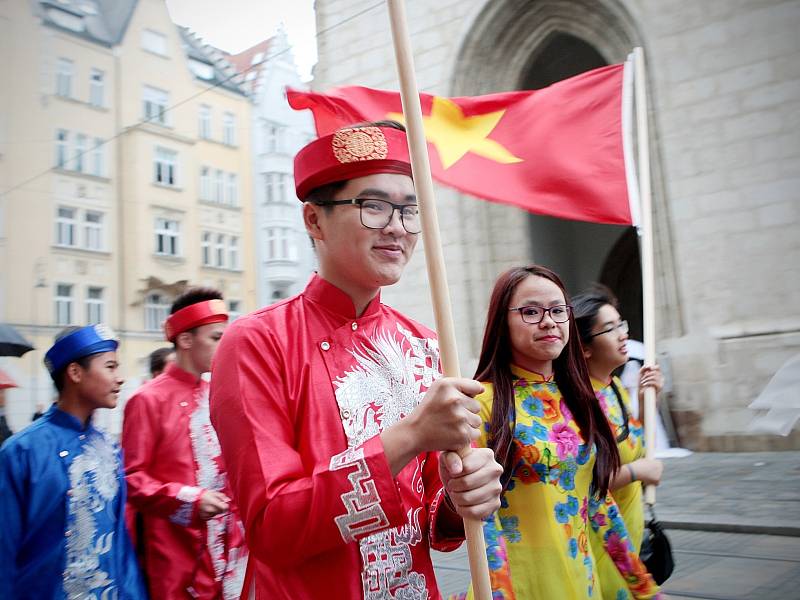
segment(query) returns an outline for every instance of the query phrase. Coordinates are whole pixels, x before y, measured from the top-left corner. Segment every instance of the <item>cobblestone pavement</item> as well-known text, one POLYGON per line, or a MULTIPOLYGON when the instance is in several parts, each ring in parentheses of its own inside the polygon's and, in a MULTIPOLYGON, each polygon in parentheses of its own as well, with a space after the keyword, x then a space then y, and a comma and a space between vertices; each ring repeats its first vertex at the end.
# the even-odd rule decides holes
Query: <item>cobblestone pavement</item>
MULTIPOLYGON (((671 578, 662 587, 668 598, 675 599, 730 600, 787 600, 800 598, 800 538, 796 537, 701 531, 671 530, 667 532, 673 546, 676 568, 671 578)), ((434 565, 442 597, 466 591, 470 579, 466 551, 463 547, 453 554, 434 553, 434 565)))
MULTIPOLYGON (((669 598, 716 600, 779 600, 800 599, 800 452, 778 452, 774 453, 697 453, 685 458, 665 460, 665 474, 657 495, 657 516, 666 525, 676 560, 676 570, 663 587, 669 598)), ((470 582, 466 551, 463 547, 454 553, 433 553, 437 579, 443 596, 463 592, 470 582)))

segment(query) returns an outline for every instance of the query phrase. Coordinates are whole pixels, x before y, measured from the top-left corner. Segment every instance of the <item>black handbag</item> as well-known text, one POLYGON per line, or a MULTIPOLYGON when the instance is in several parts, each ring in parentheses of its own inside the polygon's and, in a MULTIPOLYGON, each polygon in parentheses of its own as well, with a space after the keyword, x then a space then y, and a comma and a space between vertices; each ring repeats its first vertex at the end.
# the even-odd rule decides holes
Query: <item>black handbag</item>
POLYGON ((674 560, 670 542, 662 526, 658 521, 652 506, 648 506, 651 518, 646 524, 640 552, 640 557, 657 584, 661 585, 670 577, 674 569, 674 560))

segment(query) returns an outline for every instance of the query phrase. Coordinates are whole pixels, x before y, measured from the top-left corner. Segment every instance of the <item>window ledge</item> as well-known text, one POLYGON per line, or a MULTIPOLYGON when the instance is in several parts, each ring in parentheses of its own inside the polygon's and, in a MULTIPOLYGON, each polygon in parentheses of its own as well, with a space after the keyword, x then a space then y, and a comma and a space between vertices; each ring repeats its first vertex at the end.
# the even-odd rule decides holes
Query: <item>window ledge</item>
POLYGON ((81 255, 106 258, 110 258, 112 254, 111 251, 105 250, 96 250, 78 246, 72 246, 53 244, 52 247, 54 250, 63 251, 70 253, 75 253, 81 255))
POLYGON ((226 267, 220 267, 212 265, 202 265, 201 263, 201 268, 219 272, 238 274, 243 273, 243 269, 239 268, 234 269, 226 267))
POLYGON ((98 182, 108 183, 112 182, 110 178, 105 176, 100 176, 85 172, 68 169, 61 167, 55 166, 52 170, 59 174, 66 175, 75 176, 87 179, 98 182))
POLYGON ((93 104, 89 101, 82 100, 71 96, 65 96, 55 93, 52 96, 57 99, 72 104, 77 104, 94 110, 99 112, 110 113, 110 108, 104 105, 100 106, 93 104))
POLYGON ((209 200, 199 199, 198 202, 199 204, 215 208, 221 208, 238 212, 242 211, 241 205, 233 205, 221 203, 209 200))
POLYGON ((228 144, 221 140, 216 139, 212 137, 203 137, 198 134, 198 141, 207 142, 216 145, 236 150, 240 148, 238 144, 228 144))
POLYGON ((175 185, 171 185, 153 181, 151 182, 154 187, 165 189, 177 192, 182 192, 183 188, 179 186, 175 185))
POLYGON ((165 254, 153 253, 153 257, 156 259, 177 264, 182 264, 186 262, 186 258, 182 256, 177 256, 165 254))

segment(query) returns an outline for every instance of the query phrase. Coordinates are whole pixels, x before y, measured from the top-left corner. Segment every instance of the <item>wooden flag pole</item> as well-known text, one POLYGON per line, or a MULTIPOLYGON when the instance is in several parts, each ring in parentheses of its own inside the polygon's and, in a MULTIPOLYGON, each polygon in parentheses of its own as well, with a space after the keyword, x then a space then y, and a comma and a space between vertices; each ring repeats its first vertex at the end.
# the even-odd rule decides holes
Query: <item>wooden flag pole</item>
MULTIPOLYGON (((425 255, 440 351, 443 374, 448 377, 461 377, 450 300, 433 189, 433 185, 423 125, 421 107, 414 69, 405 9, 404 0, 387 0, 399 77, 402 105, 406 123, 412 169, 420 212, 425 255)), ((476 600, 491 600, 491 588, 482 525, 478 520, 465 520, 465 530, 474 596, 476 600)), ((467 447, 458 451, 463 457, 471 448, 467 447)))
MULTIPOLYGON (((647 97, 644 54, 642 47, 635 47, 634 52, 634 82, 637 128, 639 181, 641 205, 641 222, 639 230, 642 273, 643 303, 643 341, 645 348, 644 365, 649 366, 655 365, 655 284, 650 165, 647 97)), ((644 389, 644 422, 646 457, 650 459, 654 458, 656 439, 656 393, 653 387, 649 386, 644 389)), ((648 484, 645 488, 645 502, 650 505, 654 505, 656 501, 656 487, 648 484)))

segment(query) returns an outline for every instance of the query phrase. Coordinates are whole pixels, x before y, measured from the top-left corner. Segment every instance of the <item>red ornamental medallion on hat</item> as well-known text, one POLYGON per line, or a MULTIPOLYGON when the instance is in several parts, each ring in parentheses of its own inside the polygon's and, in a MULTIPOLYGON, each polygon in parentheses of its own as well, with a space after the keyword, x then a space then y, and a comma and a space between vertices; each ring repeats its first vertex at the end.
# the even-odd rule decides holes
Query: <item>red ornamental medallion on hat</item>
POLYGON ((380 173, 393 173, 411 176, 411 168, 405 131, 391 127, 366 126, 345 128, 311 142, 298 153, 294 161, 297 197, 303 201, 315 189, 328 184, 380 173))
POLYGON ((214 299, 196 303, 179 310, 169 316, 164 324, 165 336, 168 341, 174 342, 175 338, 181 333, 200 326, 213 323, 223 322, 228 320, 228 316, 224 300, 214 299))

